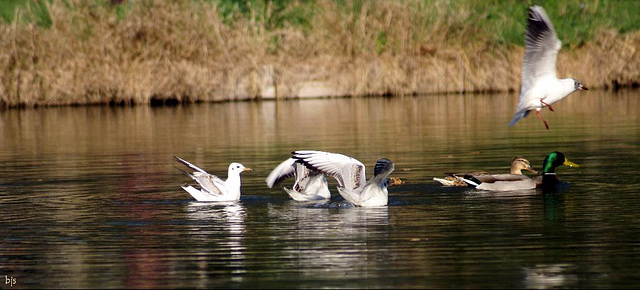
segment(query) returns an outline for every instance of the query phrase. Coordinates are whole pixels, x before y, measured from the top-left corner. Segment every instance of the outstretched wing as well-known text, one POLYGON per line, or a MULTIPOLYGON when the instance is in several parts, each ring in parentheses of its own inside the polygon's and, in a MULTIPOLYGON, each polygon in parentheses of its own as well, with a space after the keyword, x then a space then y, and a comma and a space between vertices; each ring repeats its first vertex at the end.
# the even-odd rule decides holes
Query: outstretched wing
POLYGON ((389 175, 393 172, 394 168, 394 163, 390 160, 386 158, 382 158, 377 161, 377 162, 374 169, 374 175, 371 179, 370 182, 375 182, 380 183, 387 179, 389 175))
POLYGON ((294 163, 294 169, 295 173, 294 173, 296 180, 293 188, 299 192, 306 192, 307 188, 309 187, 311 183, 317 183, 317 176, 320 175, 324 176, 322 172, 312 170, 308 168, 303 164, 299 161, 295 160, 298 161, 294 163))
POLYGON ((522 71, 522 79, 521 98, 534 84, 537 80, 549 77, 556 78, 556 64, 558 52, 561 47, 561 42, 558 38, 552 23, 543 8, 539 6, 531 6, 528 15, 529 16, 527 30, 525 34, 525 53, 522 71))
POLYGON ((366 184, 365 166, 360 161, 342 154, 308 150, 301 150, 292 152, 294 159, 299 160, 308 168, 312 170, 318 171, 327 175, 335 178, 340 186, 350 190, 362 187, 366 184))
POLYGON ((555 79, 557 77, 556 72, 556 65, 558 52, 561 47, 561 42, 558 38, 552 23, 543 8, 539 6, 533 6, 529 8, 527 30, 525 34, 525 54, 522 69, 522 84, 518 104, 515 113, 508 126, 513 126, 521 119, 527 116, 531 108, 529 108, 530 98, 538 98, 543 97, 529 94, 529 91, 535 84, 538 80, 549 78, 555 79))
POLYGON ((223 192, 224 186, 224 181, 214 175, 208 173, 202 169, 174 155, 174 157, 177 161, 194 170, 196 170, 192 173, 186 172, 186 171, 176 167, 179 170, 192 179, 200 186, 202 190, 210 194, 215 195, 221 195, 225 193, 223 192))
POLYGON ((286 179, 295 176, 294 165, 297 159, 289 158, 280 164, 275 168, 271 172, 267 177, 266 180, 267 185, 269 188, 273 188, 273 186, 286 179))
POLYGON ((198 172, 202 173, 206 173, 209 174, 206 171, 188 162, 187 161, 176 156, 173 156, 177 161, 190 168, 198 172))

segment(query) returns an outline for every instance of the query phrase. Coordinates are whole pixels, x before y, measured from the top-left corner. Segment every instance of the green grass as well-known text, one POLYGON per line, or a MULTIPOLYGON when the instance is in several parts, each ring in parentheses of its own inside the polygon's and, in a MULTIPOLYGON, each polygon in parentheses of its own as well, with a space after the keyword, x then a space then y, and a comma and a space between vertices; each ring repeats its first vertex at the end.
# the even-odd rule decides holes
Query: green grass
POLYGON ((33 22, 40 26, 47 27, 51 25, 51 19, 47 9, 46 1, 52 2, 53 0, 0 0, 0 21, 8 22, 12 22, 16 15, 18 9, 24 10, 28 10, 32 11, 35 16, 33 20, 27 16, 28 21, 33 22))
POLYGON ((26 3, 26 0, 2 0, 4 1, 0 1, 0 18, 6 22, 9 22, 13 20, 15 11, 18 7, 24 7, 26 3))
MULTIPOLYGON (((580 46, 593 37, 598 29, 613 29, 621 33, 640 30, 640 0, 602 0, 596 1, 566 0, 487 0, 483 1, 465 0, 422 0, 420 13, 431 14, 426 16, 431 22, 447 19, 463 29, 470 26, 481 32, 482 38, 489 34, 489 39, 483 39, 499 45, 508 44, 522 45, 523 41, 523 32, 526 25, 527 7, 534 4, 543 6, 552 20, 559 36, 565 45, 580 46), (447 10, 441 11, 434 7, 446 5, 447 10)), ((249 18, 264 24, 265 29, 273 30, 285 27, 293 27, 307 33, 313 29, 314 17, 319 5, 314 1, 274 0, 270 1, 260 0, 209 0, 205 2, 217 5, 219 12, 228 25, 239 17, 249 18)), ((30 6, 37 18, 29 20, 46 27, 52 23, 43 1, 62 1, 60 0, 1 0, 0 5, 0 18, 9 22, 13 20, 16 9, 30 6)), ((367 0, 332 0, 334 4, 347 15, 353 15, 354 22, 358 20, 360 10, 367 0)), ((126 17, 126 0, 124 5, 115 5, 114 13, 120 18, 126 17)), ((109 0, 92 0, 98 5, 111 5, 109 0)), ((382 45, 386 40, 386 35, 381 34, 379 40, 382 45)), ((416 25, 431 25, 432 23, 416 21, 416 25)), ((369 3, 375 6, 377 0, 369 3)))
POLYGON ((268 1, 260 0, 209 0, 205 2, 217 5, 219 13, 225 19, 227 23, 233 21, 234 17, 241 16, 247 18, 253 17, 255 20, 264 23, 267 29, 276 29, 291 26, 307 31, 311 29, 313 17, 316 7, 315 3, 311 1, 277 0, 268 1))
POLYGON ((634 0, 610 0, 590 1, 568 0, 520 1, 494 1, 455 1, 464 6, 470 6, 472 10, 481 12, 470 20, 479 25, 482 30, 490 32, 495 41, 502 43, 511 43, 520 44, 524 42, 523 32, 526 26, 527 7, 531 5, 539 5, 543 7, 551 19, 559 37, 565 45, 581 45, 593 37, 598 29, 613 29, 620 33, 640 30, 640 1, 634 0))

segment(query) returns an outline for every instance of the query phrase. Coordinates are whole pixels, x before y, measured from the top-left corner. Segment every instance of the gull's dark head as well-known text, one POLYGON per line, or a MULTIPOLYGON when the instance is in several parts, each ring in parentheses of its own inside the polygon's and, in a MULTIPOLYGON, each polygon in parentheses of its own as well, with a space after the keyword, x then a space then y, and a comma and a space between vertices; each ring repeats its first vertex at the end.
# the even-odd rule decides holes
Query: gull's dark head
POLYGON ((574 80, 574 84, 575 90, 588 90, 588 88, 582 85, 584 84, 580 83, 581 82, 575 79, 572 80, 574 80))

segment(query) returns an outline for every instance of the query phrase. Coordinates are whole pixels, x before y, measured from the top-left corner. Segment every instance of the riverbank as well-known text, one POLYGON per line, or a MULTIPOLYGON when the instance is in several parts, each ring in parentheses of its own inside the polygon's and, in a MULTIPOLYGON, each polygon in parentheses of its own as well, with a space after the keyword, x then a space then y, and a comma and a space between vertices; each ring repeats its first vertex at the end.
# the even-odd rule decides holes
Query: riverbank
MULTIPOLYGON (((125 2, 121 4, 98 4, 85 1, 55 1, 46 7, 47 17, 44 24, 34 23, 34 10, 17 13, 14 21, 0 25, 0 52, 0 107, 100 104, 148 104, 153 103, 345 96, 396 95, 462 92, 519 91, 523 52, 522 41, 508 32, 496 35, 483 21, 494 17, 490 9, 471 5, 454 7, 447 1, 356 1, 350 4, 327 1, 305 3, 280 1, 247 3, 266 3, 260 7, 231 7, 188 1, 125 2)), ((623 32, 606 24, 590 26, 588 32, 565 31, 563 21, 574 7, 570 4, 548 11, 561 39, 568 39, 558 57, 559 77, 575 77, 588 87, 607 89, 638 85, 640 78, 640 60, 637 50, 640 45, 640 33, 636 30, 623 32)), ((509 15, 500 25, 522 34, 526 24, 526 6, 509 15)), ((572 23, 591 22, 605 3, 594 7, 583 5, 579 16, 572 23)))

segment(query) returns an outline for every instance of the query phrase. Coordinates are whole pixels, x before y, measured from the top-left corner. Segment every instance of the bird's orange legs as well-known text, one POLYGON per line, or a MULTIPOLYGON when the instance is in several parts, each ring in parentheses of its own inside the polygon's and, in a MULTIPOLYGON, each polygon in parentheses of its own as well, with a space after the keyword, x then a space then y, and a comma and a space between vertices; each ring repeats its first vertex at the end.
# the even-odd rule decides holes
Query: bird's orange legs
POLYGON ((536 110, 536 116, 542 121, 543 121, 544 124, 547 130, 549 130, 549 127, 547 121, 543 119, 538 110, 536 110))
POLYGON ((540 101, 543 105, 548 107, 550 110, 551 111, 553 112, 554 110, 551 106, 543 101, 543 99, 540 99, 540 101))
MULTIPOLYGON (((549 127, 547 121, 543 119, 541 115, 540 114, 539 110, 540 109, 536 110, 536 114, 539 119, 543 122, 547 130, 549 130, 549 127)), ((544 99, 543 97, 540 101, 542 105, 548 107, 550 111, 554 112, 554 110, 550 105, 543 101, 544 99)))

